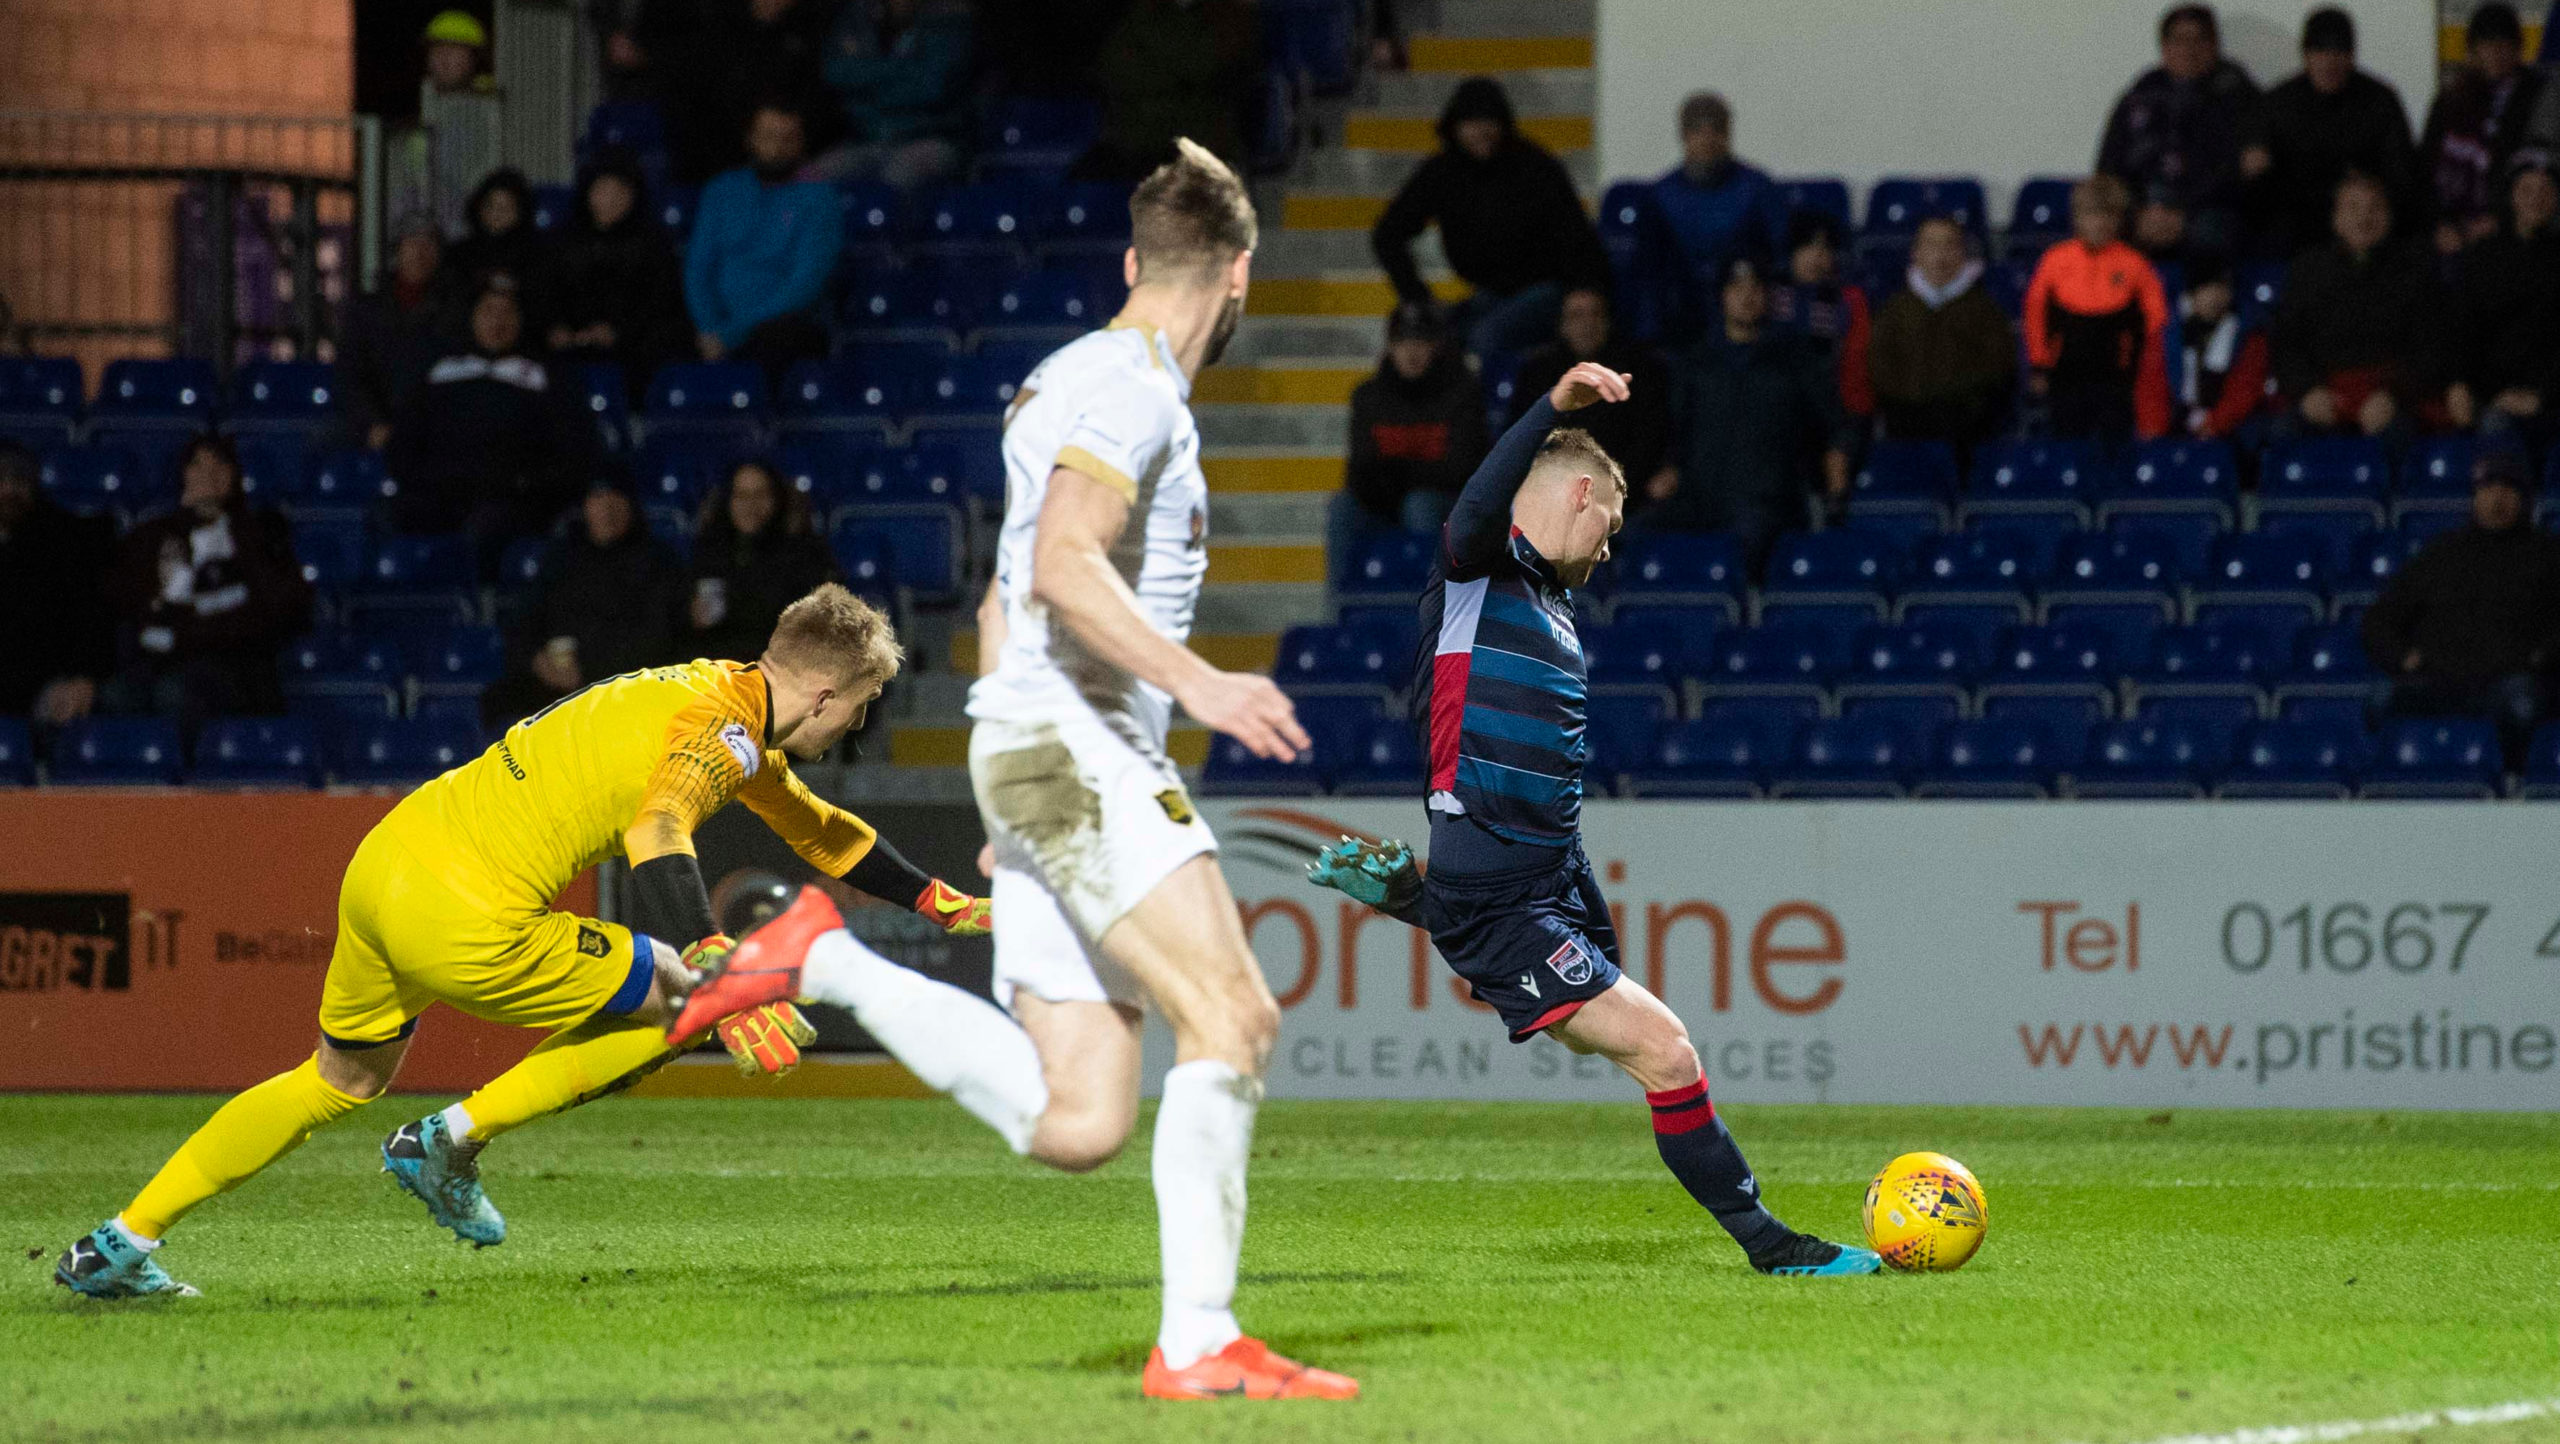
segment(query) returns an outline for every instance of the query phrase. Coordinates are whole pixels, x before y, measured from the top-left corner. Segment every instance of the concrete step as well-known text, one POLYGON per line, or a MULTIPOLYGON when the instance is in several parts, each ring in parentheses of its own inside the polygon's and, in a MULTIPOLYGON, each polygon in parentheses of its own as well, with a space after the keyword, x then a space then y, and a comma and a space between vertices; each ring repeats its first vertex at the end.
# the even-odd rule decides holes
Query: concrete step
POLYGON ((1413 17, 1406 22, 1414 28, 1443 36, 1589 36, 1597 31, 1596 0, 1438 0, 1436 18, 1413 17))
POLYGON ((1193 407, 1204 447, 1270 449, 1341 452, 1347 445, 1348 410, 1343 406, 1294 405, 1217 405, 1193 407))
MULTIPOLYGON (((1407 114, 1368 110, 1346 116, 1342 136, 1345 147, 1426 155, 1441 148, 1436 128, 1436 112, 1407 114)), ((1523 114, 1517 123, 1520 132, 1559 155, 1588 150, 1593 146, 1593 119, 1587 112, 1579 114, 1523 114)))
POLYGON ((1257 366, 1222 365, 1205 369, 1196 379, 1191 397, 1193 405, 1347 405, 1352 389, 1373 372, 1373 366, 1344 366, 1304 363, 1279 363, 1257 366))
POLYGON ((1281 542, 1219 542, 1213 532, 1209 549, 1208 585, 1280 583, 1321 585, 1325 577, 1324 552, 1321 542, 1305 540, 1281 542))
POLYGON ((1321 541, 1331 492, 1267 492, 1259 493, 1212 493, 1208 535, 1221 541, 1287 542, 1302 543, 1321 541))
POLYGON ((1407 47, 1409 70, 1466 75, 1522 69, 1589 68, 1594 64, 1594 45, 1590 32, 1577 34, 1492 36, 1432 34, 1411 36, 1407 47))
POLYGON ((1236 365, 1285 360, 1325 360, 1347 365, 1361 360, 1373 364, 1384 347, 1384 320, 1379 316, 1343 317, 1256 316, 1250 307, 1229 348, 1226 360, 1236 365))
POLYGON ((1268 673, 1276 660, 1278 639, 1277 632, 1249 633, 1194 633, 1189 640, 1190 648, 1221 670, 1268 673))
MULTIPOLYGON (((893 725, 914 721, 945 721, 963 715, 969 686, 975 680, 973 656, 970 670, 941 670, 914 672, 901 675, 893 685, 889 698, 892 704, 890 715, 893 725)), ((947 642, 941 651, 953 650, 947 642)))
MULTIPOLYGON (((1589 114, 1596 104, 1595 72, 1585 69, 1529 69, 1497 74, 1491 77, 1502 84, 1516 111, 1523 114, 1589 114)), ((1454 73, 1385 72, 1376 76, 1376 107, 1390 112, 1424 114, 1437 117, 1466 76, 1454 73)))
MULTIPOLYGON (((1325 194, 1292 196, 1282 212, 1284 228, 1264 233, 1254 258, 1254 279, 1313 276, 1378 267, 1367 233, 1386 203, 1386 197, 1325 194)), ((1418 263, 1427 274, 1446 274, 1447 265, 1436 227, 1416 239, 1413 249, 1418 263)))
MULTIPOLYGON (((1367 275, 1334 274, 1315 277, 1275 277, 1255 281, 1248 300, 1249 307, 1267 316, 1300 315, 1383 317, 1397 304, 1394 290, 1384 277, 1373 270, 1367 275)), ((1450 276, 1432 280, 1432 291, 1442 301, 1455 302, 1470 293, 1466 286, 1450 276)))
POLYGON ((1204 454, 1203 465, 1213 496, 1247 494, 1298 493, 1329 493, 1343 486, 1345 465, 1341 444, 1305 450, 1223 450, 1204 454))
POLYGON ((1202 596, 1195 627, 1201 632, 1245 634, 1279 630, 1288 626, 1331 621, 1334 612, 1325 587, 1320 581, 1307 583, 1275 583, 1210 587, 1202 596))
MULTIPOLYGON (((1420 163, 1421 155, 1405 152, 1328 147, 1306 153, 1291 176, 1292 196, 1302 191, 1391 195, 1420 163)), ((1587 194, 1595 191, 1598 166, 1594 150, 1570 151, 1558 157, 1577 187, 1587 194)))

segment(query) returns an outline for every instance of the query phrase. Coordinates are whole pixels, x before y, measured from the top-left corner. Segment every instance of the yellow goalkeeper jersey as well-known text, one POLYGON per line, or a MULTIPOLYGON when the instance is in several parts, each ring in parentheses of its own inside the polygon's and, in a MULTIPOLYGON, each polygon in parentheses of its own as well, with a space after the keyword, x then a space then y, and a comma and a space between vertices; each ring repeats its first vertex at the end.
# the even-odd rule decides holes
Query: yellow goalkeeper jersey
POLYGON ((625 837, 645 812, 675 819, 674 841, 657 849, 691 852, 690 833, 733 798, 744 802, 804 859, 828 875, 840 876, 872 848, 876 834, 865 822, 813 795, 767 740, 772 720, 769 682, 754 664, 700 660, 634 672, 593 683, 516 724, 479 757, 432 780, 398 804, 381 826, 399 837, 413 857, 468 902, 498 914, 544 911, 572 879, 605 858, 625 851, 625 837))

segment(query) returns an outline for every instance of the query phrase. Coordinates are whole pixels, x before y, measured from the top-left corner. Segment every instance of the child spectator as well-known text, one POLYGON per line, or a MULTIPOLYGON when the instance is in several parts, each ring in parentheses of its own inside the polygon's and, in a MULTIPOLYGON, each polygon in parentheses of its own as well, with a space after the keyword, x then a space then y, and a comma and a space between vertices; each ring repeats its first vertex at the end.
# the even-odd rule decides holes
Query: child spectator
POLYGON ((816 534, 806 497, 781 481, 769 464, 752 459, 740 462, 702 507, 694 548, 687 608, 689 649, 683 654, 746 661, 760 656, 783 609, 824 582, 835 579, 837 569, 825 544, 816 534))
POLYGON ((1869 352, 1869 368, 1886 436, 1949 442, 1963 452, 1995 433, 2007 413, 2017 380, 2017 342, 2008 317, 1980 284, 1985 267, 1968 255, 1964 230, 1952 217, 1933 216, 1918 225, 1905 289, 1887 299, 1876 321, 1869 352))
POLYGON ((2149 439, 2165 434, 2170 424, 2163 341, 2168 307, 2157 273, 2143 256, 2119 238, 2130 199, 2122 181, 2102 173, 2078 184, 2072 195, 2073 238, 2050 247, 2035 269, 2025 298, 2025 323, 2032 390, 2047 401, 2052 432, 2059 437, 2120 441, 2133 433, 2149 439))
POLYGON ((1773 325, 1805 334, 1817 352, 1836 365, 1843 405, 1853 418, 1872 416, 1876 403, 1867 368, 1871 329, 1869 301, 1862 286, 1841 282, 1839 265, 1842 238, 1835 218, 1817 211, 1794 215, 1789 227, 1787 279, 1770 291, 1770 320, 1773 325))
POLYGON ((2447 392, 2447 411, 2456 426, 2475 427, 2483 434, 2517 433, 2538 451, 2550 435, 2554 406, 2560 406, 2560 222, 2560 183, 2548 162, 2528 159, 2516 167, 2501 228, 2462 255, 2453 362, 2458 378, 2447 392))
POLYGON ((548 340, 560 362, 609 362, 619 365, 636 395, 661 364, 685 358, 691 349, 679 261, 664 229, 643 209, 644 184, 635 156, 613 149, 600 155, 581 185, 568 229, 559 244, 557 305, 548 340))
POLYGON ((2257 414, 2266 397, 2270 365, 2268 340, 2260 327, 2244 323, 2237 310, 2234 284, 2227 267, 2204 261, 2190 279, 2181 304, 2181 366, 2178 401, 2182 428, 2188 436, 2207 439, 2229 439, 2257 414))
POLYGON ((1448 339, 1445 323, 1434 306, 1419 302, 1400 305, 1388 321, 1386 352, 1375 374, 1355 388, 1350 401, 1351 443, 1343 490, 1333 498, 1327 515, 1330 555, 1339 562, 1363 535, 1380 529, 1439 530, 1456 496, 1489 448, 1484 398, 1478 380, 1448 339))

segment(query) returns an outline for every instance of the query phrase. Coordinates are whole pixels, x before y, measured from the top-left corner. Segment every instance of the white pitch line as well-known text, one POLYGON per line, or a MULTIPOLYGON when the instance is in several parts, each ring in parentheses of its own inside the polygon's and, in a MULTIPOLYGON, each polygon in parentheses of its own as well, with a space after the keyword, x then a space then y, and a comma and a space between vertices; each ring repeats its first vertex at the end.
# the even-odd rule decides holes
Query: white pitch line
POLYGON ((2407 1434, 2431 1428, 2498 1424, 2560 1415, 2560 1398, 2516 1401, 2477 1408, 2452 1407, 2379 1419, 2247 1428, 2219 1434, 2189 1434, 2154 1440, 2148 1444, 2316 1444, 2377 1434, 2407 1434))

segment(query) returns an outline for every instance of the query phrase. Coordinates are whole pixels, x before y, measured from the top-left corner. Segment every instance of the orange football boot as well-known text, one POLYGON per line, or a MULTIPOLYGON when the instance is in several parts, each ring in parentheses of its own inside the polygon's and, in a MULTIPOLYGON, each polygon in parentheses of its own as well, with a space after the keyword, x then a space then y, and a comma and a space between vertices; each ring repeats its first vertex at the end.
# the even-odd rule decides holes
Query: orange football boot
POLYGON ((1242 1337, 1182 1370, 1168 1368, 1161 1348, 1151 1351, 1142 1379, 1142 1393, 1149 1398, 1187 1400, 1239 1397, 1254 1399, 1316 1398, 1350 1399, 1358 1396, 1359 1384, 1347 1376, 1311 1367, 1278 1354, 1257 1338, 1242 1337))
POLYGON ((701 1035, 722 1019, 772 1003, 791 1001, 796 997, 805 956, 820 934, 844 927, 840 912, 821 888, 804 885, 792 905, 747 935, 686 998, 683 1008, 665 1032, 670 1041, 683 1041, 701 1035))

